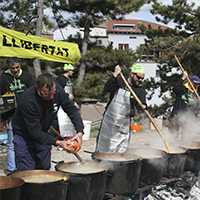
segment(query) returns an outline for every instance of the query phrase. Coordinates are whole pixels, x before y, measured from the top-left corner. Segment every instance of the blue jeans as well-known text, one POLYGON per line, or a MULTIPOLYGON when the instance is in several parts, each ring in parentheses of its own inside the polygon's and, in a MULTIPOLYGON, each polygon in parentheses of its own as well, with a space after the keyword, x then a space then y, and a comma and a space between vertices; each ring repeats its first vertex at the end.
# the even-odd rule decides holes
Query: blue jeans
POLYGON ((13 143, 13 131, 11 121, 12 118, 8 118, 8 122, 9 130, 7 130, 7 135, 8 139, 7 146, 7 156, 8 166, 8 170, 13 171, 16 169, 15 160, 14 144, 13 143))

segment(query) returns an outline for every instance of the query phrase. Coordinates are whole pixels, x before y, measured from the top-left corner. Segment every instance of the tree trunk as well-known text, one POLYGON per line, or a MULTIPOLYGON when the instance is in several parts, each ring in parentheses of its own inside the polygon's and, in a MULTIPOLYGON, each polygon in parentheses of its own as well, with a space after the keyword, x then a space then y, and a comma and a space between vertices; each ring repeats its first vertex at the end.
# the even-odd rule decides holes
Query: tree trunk
MULTIPOLYGON (((35 34, 36 36, 40 36, 41 38, 42 32, 42 28, 43 12, 43 6, 44 0, 38 0, 37 16, 36 29, 35 34)), ((42 74, 42 72, 40 64, 40 61, 37 57, 33 62, 34 71, 35 75, 35 79, 36 78, 41 74, 42 74)))
POLYGON ((90 30, 89 25, 90 22, 87 20, 85 24, 84 31, 84 37, 82 43, 82 50, 80 64, 78 76, 78 80, 77 84, 80 85, 83 80, 85 74, 86 66, 86 60, 85 55, 87 51, 88 44, 89 34, 90 30))

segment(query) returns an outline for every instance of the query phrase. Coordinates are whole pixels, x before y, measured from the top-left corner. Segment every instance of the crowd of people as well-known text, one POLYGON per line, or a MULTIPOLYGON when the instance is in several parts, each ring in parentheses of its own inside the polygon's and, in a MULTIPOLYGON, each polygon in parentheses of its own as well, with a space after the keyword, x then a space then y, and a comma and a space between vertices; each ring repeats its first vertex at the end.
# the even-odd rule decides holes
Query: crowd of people
MULTIPOLYGON (((73 95, 73 83, 70 77, 72 77, 74 72, 74 67, 70 64, 64 64, 63 68, 63 72, 57 79, 49 73, 45 73, 38 76, 36 82, 29 72, 22 70, 20 59, 15 57, 7 58, 8 70, 2 73, 0 79, 0 95, 10 92, 15 92, 17 103, 17 108, 2 114, 3 123, 4 127, 7 131, 8 137, 7 150, 8 164, 8 170, 11 172, 15 170, 25 170, 42 169, 49 170, 51 166, 51 151, 52 145, 59 146, 69 153, 73 153, 75 150, 70 141, 62 140, 58 139, 48 132, 49 128, 55 120, 62 121, 60 117, 59 110, 65 113, 70 122, 65 124, 65 130, 69 129, 70 123, 73 125, 75 134, 70 132, 63 136, 73 135, 74 137, 70 140, 76 140, 81 147, 82 143, 82 137, 84 133, 84 128, 83 121, 80 114, 78 106, 73 95)), ((102 121, 97 135, 96 148, 96 152, 125 152, 129 144, 131 134, 130 127, 131 118, 135 115, 135 110, 142 112, 147 108, 146 97, 146 93, 141 83, 145 76, 145 68, 141 65, 132 65, 130 75, 126 80, 129 85, 141 102, 141 106, 131 93, 129 89, 120 75, 121 71, 121 67, 116 64, 113 74, 105 84, 104 91, 110 93, 110 98, 106 106, 102 121)), ((184 82, 189 74, 185 71, 181 79, 176 82, 173 88, 176 98, 170 119, 170 129, 177 132, 180 125, 178 119, 178 114, 192 108, 194 102, 200 102, 198 98, 195 94, 195 90, 197 91, 200 81, 199 76, 191 76, 189 82, 184 82)))

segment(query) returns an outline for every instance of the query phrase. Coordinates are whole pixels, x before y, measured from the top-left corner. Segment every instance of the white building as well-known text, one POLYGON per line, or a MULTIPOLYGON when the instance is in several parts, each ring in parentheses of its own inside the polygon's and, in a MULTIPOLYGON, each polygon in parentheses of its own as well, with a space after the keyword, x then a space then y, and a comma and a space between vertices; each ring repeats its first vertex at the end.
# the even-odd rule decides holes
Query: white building
MULTIPOLYGON (((141 45, 145 45, 145 39, 147 39, 146 35, 141 30, 137 28, 137 23, 141 23, 148 27, 150 24, 153 29, 163 28, 164 29, 170 28, 169 27, 154 23, 143 20, 126 19, 122 20, 116 20, 108 19, 107 25, 102 25, 91 29, 90 36, 90 40, 93 41, 97 40, 100 45, 108 46, 107 45, 112 42, 114 49, 126 49, 128 48, 134 50, 141 45)), ((159 69, 156 63, 152 60, 154 56, 159 56, 160 52, 156 52, 150 51, 147 48, 143 55, 141 60, 138 60, 137 64, 143 65, 145 69, 145 78, 151 78, 159 79, 159 69)), ((54 40, 60 40, 67 39, 70 34, 74 36, 78 31, 83 38, 83 28, 75 28, 69 25, 66 29, 62 29, 62 35, 59 29, 54 31, 54 40)), ((148 105, 160 105, 164 101, 158 97, 159 90, 157 90, 150 101, 147 101, 148 105)))

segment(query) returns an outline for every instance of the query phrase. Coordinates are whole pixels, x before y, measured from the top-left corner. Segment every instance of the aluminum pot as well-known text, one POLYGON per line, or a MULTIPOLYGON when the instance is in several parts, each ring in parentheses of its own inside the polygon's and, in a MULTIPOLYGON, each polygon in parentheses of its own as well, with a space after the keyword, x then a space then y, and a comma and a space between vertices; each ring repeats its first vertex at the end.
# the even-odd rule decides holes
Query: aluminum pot
POLYGON ((103 200, 105 195, 105 191, 107 178, 107 173, 106 173, 108 169, 106 166, 102 165, 93 161, 85 161, 83 162, 76 162, 60 163, 55 166, 56 171, 58 171, 66 173, 70 175, 69 185, 68 190, 67 196, 67 200, 79 200, 77 199, 84 200, 103 200))
POLYGON ((14 177, 0 176, 0 199, 3 200, 20 200, 21 198, 21 190, 24 183, 25 183, 23 179, 14 177))
POLYGON ((167 155, 165 168, 163 176, 166 177, 178 177, 183 172, 186 160, 186 151, 185 149, 180 147, 170 146, 172 151, 173 152, 168 152, 166 149, 167 154, 165 155, 167 155))
POLYGON ((186 149, 186 160, 184 168, 185 172, 186 171, 198 172, 200 169, 200 142, 190 141, 192 142, 188 141, 179 141, 177 145, 181 147, 186 149))
POLYGON ((9 174, 9 177, 17 177, 23 179, 25 182, 22 188, 21 196, 21 200, 56 200, 64 200, 66 199, 67 191, 68 187, 69 175, 59 172, 44 170, 27 170, 29 171, 24 171, 16 172, 9 174))
POLYGON ((92 159, 99 162, 103 163, 109 167, 106 188, 106 193, 113 194, 128 196, 135 193, 135 192, 138 188, 141 170, 141 161, 138 156, 135 155, 134 157, 130 158, 128 158, 121 153, 111 152, 105 152, 103 153, 93 153, 92 155, 92 159))
POLYGON ((142 159, 142 163, 140 181, 140 185, 147 184, 153 184, 158 182, 162 179, 165 167, 166 159, 166 152, 161 150, 148 148, 133 148, 129 149, 124 153, 131 157, 132 154, 140 156, 142 159))

